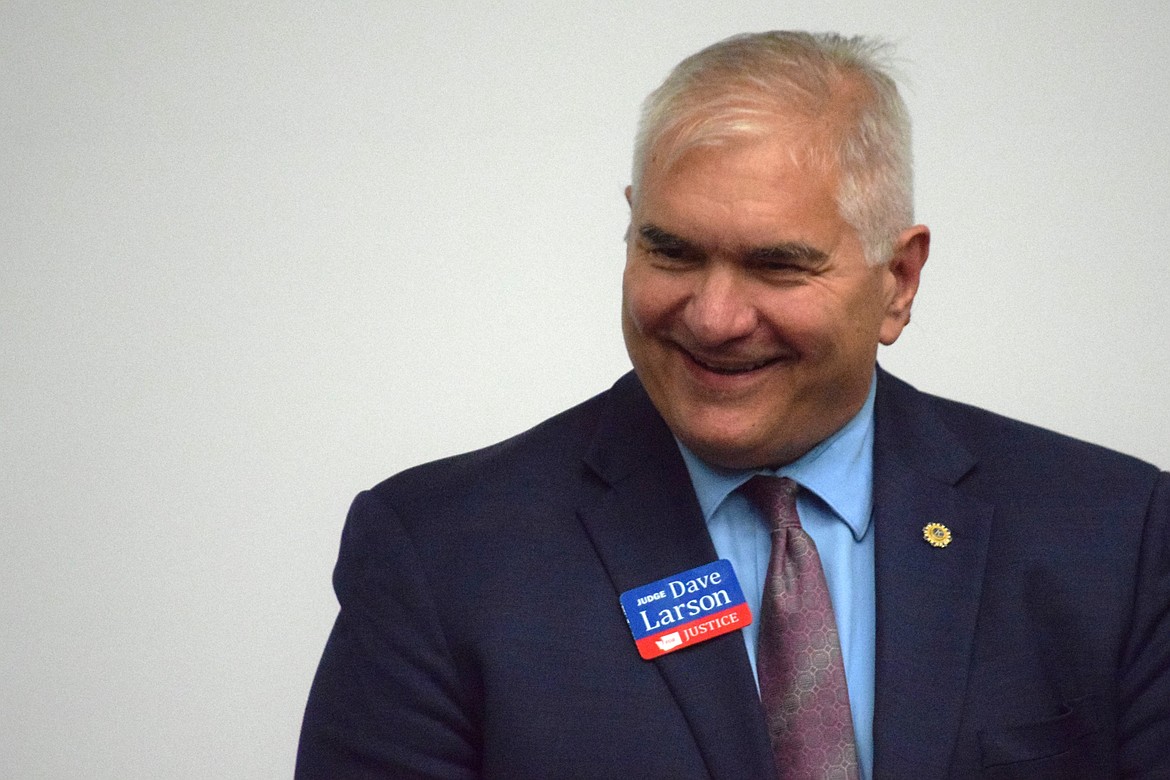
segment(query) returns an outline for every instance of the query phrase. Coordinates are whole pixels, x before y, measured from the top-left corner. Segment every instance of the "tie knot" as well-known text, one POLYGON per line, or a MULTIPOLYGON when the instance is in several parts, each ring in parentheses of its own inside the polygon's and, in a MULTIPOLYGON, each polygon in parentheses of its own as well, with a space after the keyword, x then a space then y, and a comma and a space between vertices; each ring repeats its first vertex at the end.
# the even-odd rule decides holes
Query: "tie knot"
POLYGON ((796 496, 802 486, 789 477, 774 477, 759 475, 754 477, 742 486, 741 490, 747 497, 764 515, 774 530, 786 527, 800 527, 800 522, 796 507, 796 496))

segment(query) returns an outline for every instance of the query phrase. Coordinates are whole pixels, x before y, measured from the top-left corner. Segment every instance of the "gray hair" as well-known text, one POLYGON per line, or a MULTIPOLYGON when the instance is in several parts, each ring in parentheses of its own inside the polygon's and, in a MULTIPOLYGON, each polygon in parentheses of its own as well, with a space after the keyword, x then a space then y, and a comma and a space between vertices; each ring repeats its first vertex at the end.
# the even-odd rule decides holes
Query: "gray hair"
POLYGON ((726 144, 738 138, 757 137, 776 131, 777 123, 814 124, 827 136, 818 149, 792 150, 813 164, 835 168, 839 176, 837 202, 842 217, 857 231, 868 263, 875 265, 890 260, 899 233, 913 223, 913 181, 909 115, 890 70, 891 47, 880 40, 834 34, 779 31, 732 36, 681 61, 644 103, 635 145, 632 178, 633 198, 637 198, 642 175, 654 151, 655 163, 668 170, 689 148, 726 144))

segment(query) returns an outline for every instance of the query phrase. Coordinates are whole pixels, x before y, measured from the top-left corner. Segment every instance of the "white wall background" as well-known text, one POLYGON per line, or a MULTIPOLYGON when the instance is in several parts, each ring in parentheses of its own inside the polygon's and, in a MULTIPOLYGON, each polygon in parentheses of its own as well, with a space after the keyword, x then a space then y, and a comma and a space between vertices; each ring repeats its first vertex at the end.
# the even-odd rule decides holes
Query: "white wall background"
POLYGON ((928 2, 924 0, 585 2, 176 2, 4 0, 0 15, 0 563, 0 776, 27 778, 288 778, 305 694, 336 608, 328 582, 344 513, 353 493, 408 465, 498 440, 602 389, 627 368, 617 318, 628 163, 637 104, 679 58, 732 32, 787 27, 878 33, 899 41, 917 128, 920 218, 934 228, 934 249, 912 327, 882 361, 914 383, 1170 465, 1170 335, 1165 238, 1170 219, 1170 5, 1158 0, 928 2))

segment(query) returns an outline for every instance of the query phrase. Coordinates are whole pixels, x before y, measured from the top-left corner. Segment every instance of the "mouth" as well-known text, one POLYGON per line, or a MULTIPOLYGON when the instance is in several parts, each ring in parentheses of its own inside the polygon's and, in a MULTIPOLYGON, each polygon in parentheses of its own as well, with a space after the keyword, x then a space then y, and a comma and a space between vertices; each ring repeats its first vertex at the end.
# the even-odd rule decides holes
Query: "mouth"
POLYGON ((749 361, 741 360, 728 360, 714 361, 701 358, 688 350, 682 349, 682 351, 692 363, 706 371, 723 376, 737 376, 749 374, 763 369, 780 362, 782 358, 776 357, 760 360, 749 361))

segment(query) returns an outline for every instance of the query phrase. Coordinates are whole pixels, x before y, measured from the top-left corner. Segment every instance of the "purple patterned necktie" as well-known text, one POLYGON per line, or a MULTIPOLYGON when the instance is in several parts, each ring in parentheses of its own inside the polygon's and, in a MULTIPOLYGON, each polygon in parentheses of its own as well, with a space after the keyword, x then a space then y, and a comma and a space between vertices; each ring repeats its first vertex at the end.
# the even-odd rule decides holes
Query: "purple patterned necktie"
POLYGON ((789 478, 756 476, 743 486, 742 491, 765 515, 772 527, 772 549, 765 581, 760 619, 757 670, 778 777, 782 780, 856 780, 859 770, 840 644, 828 588, 814 542, 802 528, 796 509, 796 495, 801 486, 789 478))

